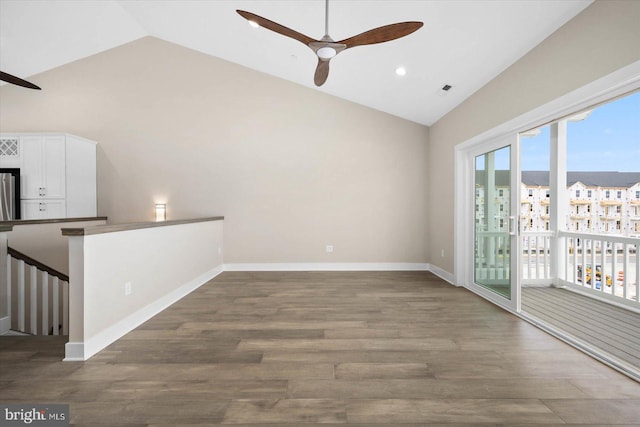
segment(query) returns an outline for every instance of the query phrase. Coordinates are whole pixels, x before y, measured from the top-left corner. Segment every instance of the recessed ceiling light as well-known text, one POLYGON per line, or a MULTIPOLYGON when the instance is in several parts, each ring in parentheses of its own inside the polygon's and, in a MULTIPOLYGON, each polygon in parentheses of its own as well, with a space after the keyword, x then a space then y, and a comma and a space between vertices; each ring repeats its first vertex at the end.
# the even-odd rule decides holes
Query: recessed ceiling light
POLYGON ((407 75, 406 74, 407 72, 405 68, 401 66, 400 66, 395 69, 395 71, 396 75, 401 76, 407 75))
POLYGON ((260 25, 256 22, 251 20, 248 20, 249 25, 254 28, 258 28, 259 26, 260 25))

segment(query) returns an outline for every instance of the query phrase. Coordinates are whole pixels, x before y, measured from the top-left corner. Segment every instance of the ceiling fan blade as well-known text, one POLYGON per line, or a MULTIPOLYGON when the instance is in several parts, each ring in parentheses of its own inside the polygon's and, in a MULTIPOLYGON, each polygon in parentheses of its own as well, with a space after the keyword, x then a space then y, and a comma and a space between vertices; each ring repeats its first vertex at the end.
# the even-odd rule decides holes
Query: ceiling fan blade
POLYGON ((317 66, 314 77, 314 82, 316 86, 322 86, 328 78, 329 70, 329 60, 324 60, 319 58, 317 66))
POLYGON ((349 48, 357 46, 374 44, 386 42, 406 36, 414 32, 423 26, 423 22, 412 21, 410 22, 405 22, 392 24, 376 28, 338 42, 336 43, 346 44, 348 49, 349 48))
POLYGON ((255 22, 260 26, 280 34, 294 39, 306 45, 317 40, 284 26, 249 12, 241 10, 236 10, 236 12, 249 21, 255 22))
POLYGON ((16 85, 28 88, 37 90, 41 90, 41 88, 34 84, 7 73, 0 71, 0 80, 16 85))

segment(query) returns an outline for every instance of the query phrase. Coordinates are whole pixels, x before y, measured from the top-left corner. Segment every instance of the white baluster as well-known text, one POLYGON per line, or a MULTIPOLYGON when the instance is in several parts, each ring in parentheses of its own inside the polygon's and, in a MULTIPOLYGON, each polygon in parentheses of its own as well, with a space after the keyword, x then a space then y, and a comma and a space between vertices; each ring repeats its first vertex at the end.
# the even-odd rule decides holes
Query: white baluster
POLYGON ((636 302, 640 302, 640 245, 636 245, 635 247, 636 263, 636 270, 635 285, 636 295, 635 300, 636 302))
POLYGON ((59 278, 55 276, 53 278, 52 303, 52 311, 53 309, 52 315, 53 335, 59 335, 59 292, 59 278))
POLYGON ((25 264, 23 260, 19 260, 18 265, 18 330, 21 332, 25 332, 25 307, 25 264))
MULTIPOLYGON (((617 265, 617 242, 612 242, 612 253, 611 272, 612 270, 611 277, 611 287, 612 295, 616 297, 617 279, 616 273, 617 265)), ((605 268, 603 264, 603 270, 602 275, 603 285, 606 284, 606 279, 605 268)))
POLYGON ((532 279, 533 278, 532 273, 532 264, 533 260, 532 247, 531 241, 532 243, 532 237, 528 237, 527 240, 527 246, 528 262, 527 269, 528 279, 532 279))
POLYGON ((32 335, 37 335, 37 268, 34 266, 30 266, 30 331, 32 335))
POLYGON ((12 259, 10 255, 7 255, 6 265, 7 267, 6 271, 7 285, 7 312, 9 317, 11 318, 12 308, 11 303, 12 305, 12 282, 11 280, 12 276, 11 271, 12 263, 12 259))
POLYGON ((48 325, 49 316, 48 311, 49 304, 48 297, 49 279, 47 271, 43 271, 41 276, 42 282, 42 335, 48 335, 49 328, 48 325))
MULTIPOLYGON (((623 246, 624 253, 623 264, 623 271, 622 269, 623 277, 622 283, 623 289, 623 297, 625 300, 628 299, 628 288, 629 258, 630 247, 626 242, 623 246)), ((612 279, 617 281, 618 275, 614 270, 612 279)))
MULTIPOLYGON (((601 276, 600 280, 601 284, 600 291, 605 294, 605 289, 607 289, 606 282, 606 273, 605 275, 606 265, 607 243, 609 243, 605 241, 600 241, 601 253, 600 252, 601 264, 601 276)), ((595 279, 595 268, 594 270, 593 275, 595 279)))

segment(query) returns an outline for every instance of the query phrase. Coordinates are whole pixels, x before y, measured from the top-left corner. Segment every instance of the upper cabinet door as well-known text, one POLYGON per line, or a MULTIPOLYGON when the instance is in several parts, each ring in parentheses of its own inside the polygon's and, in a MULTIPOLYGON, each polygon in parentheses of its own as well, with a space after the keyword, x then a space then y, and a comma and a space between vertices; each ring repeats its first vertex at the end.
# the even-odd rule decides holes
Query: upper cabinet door
POLYGON ((43 138, 43 179, 44 197, 48 199, 60 199, 65 198, 66 181, 65 176, 66 167, 65 162, 66 157, 65 150, 65 136, 47 136, 43 138))
POLYGON ((22 152, 21 177, 22 191, 21 195, 23 199, 60 199, 65 197, 66 180, 65 175, 65 136, 28 136, 22 137, 21 144, 22 152))
POLYGON ((20 147, 22 151, 21 168, 21 199, 34 199, 41 198, 43 193, 43 173, 42 137, 38 136, 29 136, 27 137, 21 137, 20 147))

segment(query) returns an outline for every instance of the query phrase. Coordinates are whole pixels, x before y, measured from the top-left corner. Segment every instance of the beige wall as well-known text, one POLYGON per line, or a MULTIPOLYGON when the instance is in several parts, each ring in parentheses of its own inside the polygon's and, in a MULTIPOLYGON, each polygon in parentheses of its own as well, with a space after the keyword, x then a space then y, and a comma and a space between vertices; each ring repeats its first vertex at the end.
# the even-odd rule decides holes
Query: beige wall
POLYGON ((640 59, 640 1, 608 1, 597 1, 558 30, 526 55, 430 128, 429 153, 429 201, 431 207, 428 218, 429 263, 453 273, 454 227, 453 221, 454 203, 454 146, 468 139, 574 90, 640 59))
POLYGON ((154 201, 168 202, 168 219, 220 215, 225 215, 225 263, 258 262, 427 262, 427 171, 428 128, 154 38, 145 38, 38 75, 41 93, 7 85, 0 87, 0 132, 31 131, 64 131, 98 141, 98 211, 112 223, 151 220, 154 201), (325 254, 325 244, 334 244, 335 253, 325 254))

